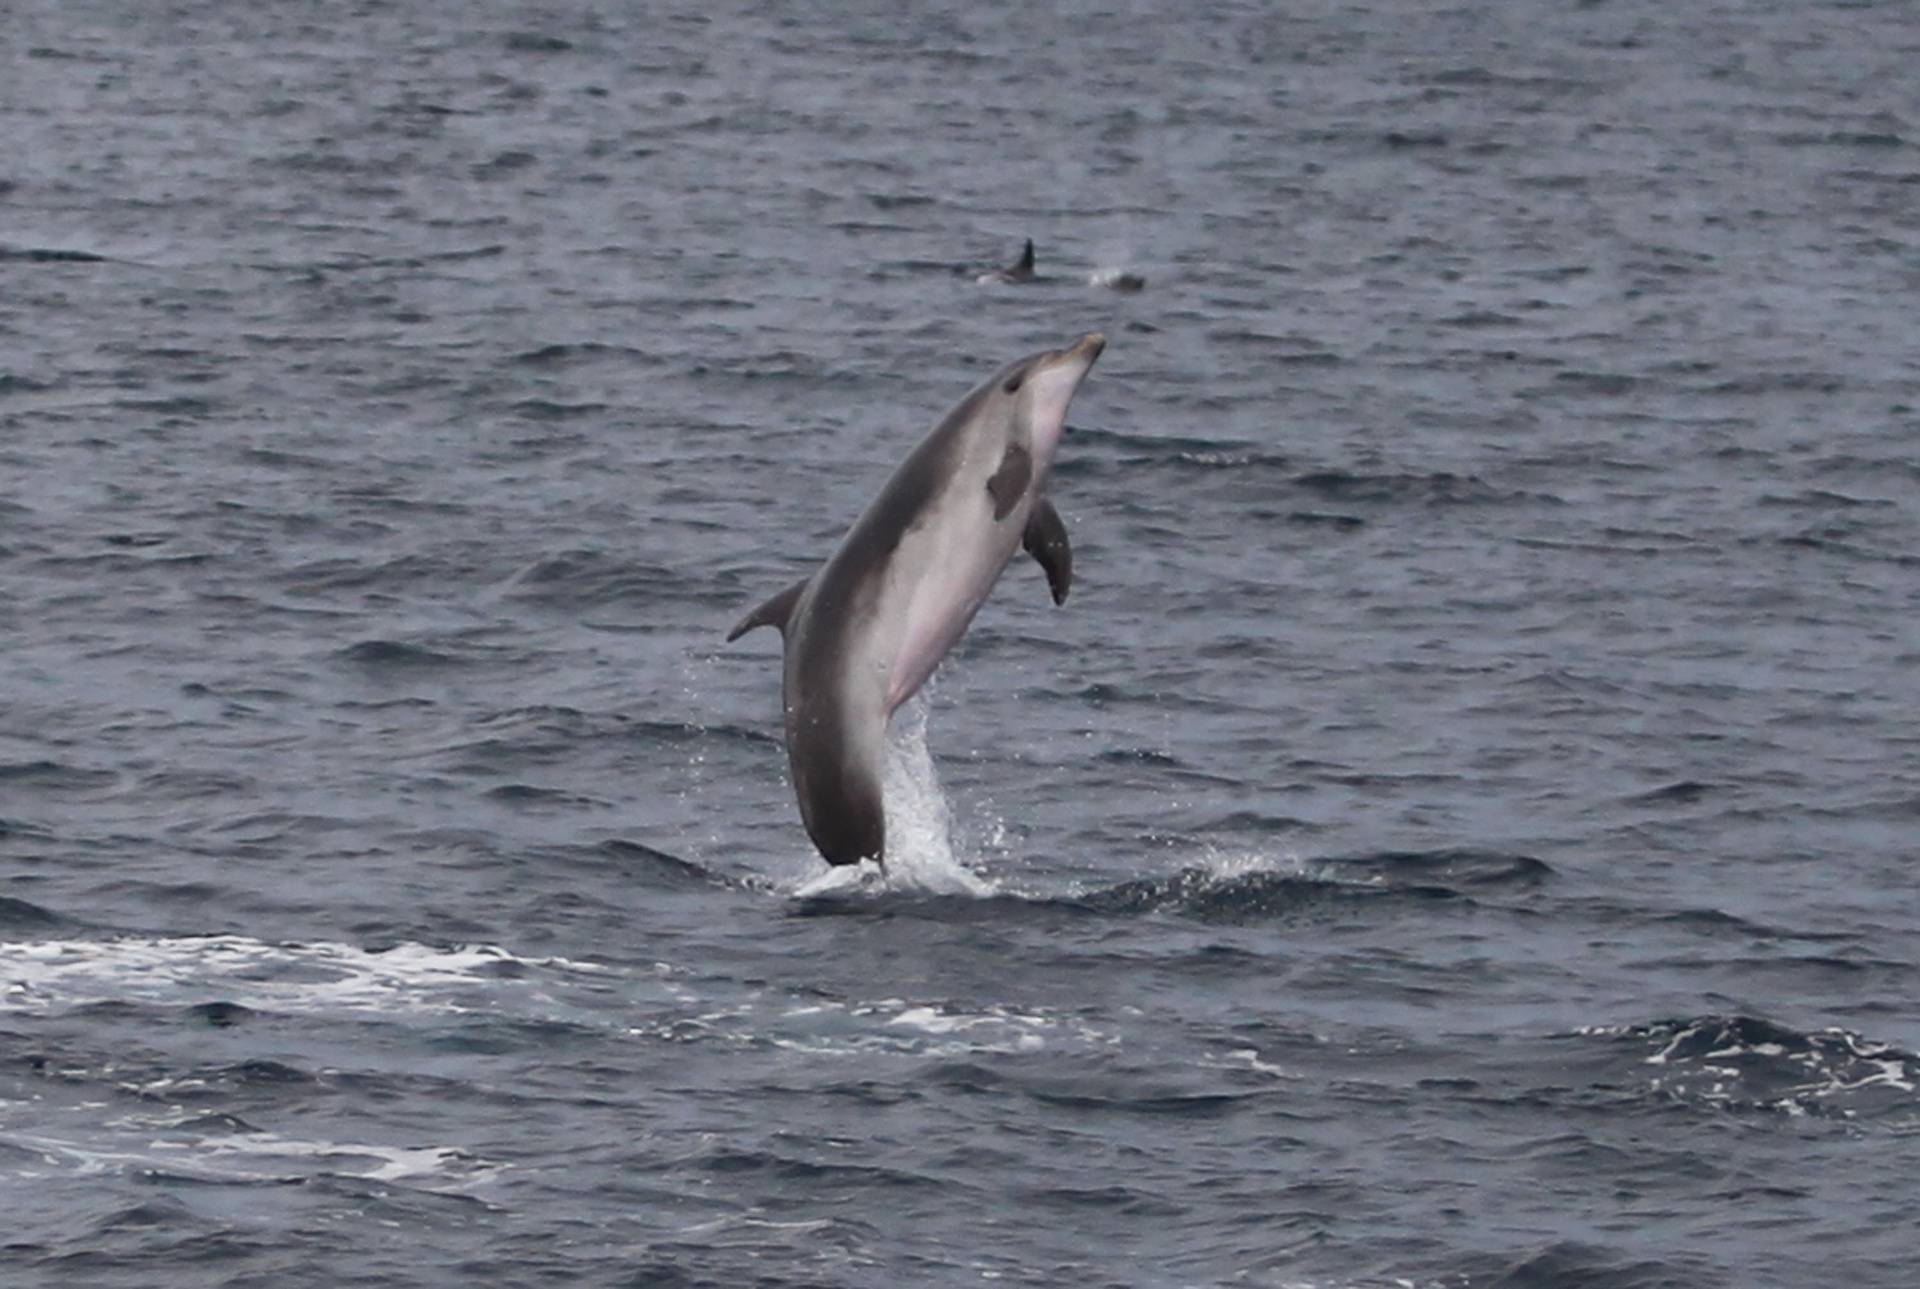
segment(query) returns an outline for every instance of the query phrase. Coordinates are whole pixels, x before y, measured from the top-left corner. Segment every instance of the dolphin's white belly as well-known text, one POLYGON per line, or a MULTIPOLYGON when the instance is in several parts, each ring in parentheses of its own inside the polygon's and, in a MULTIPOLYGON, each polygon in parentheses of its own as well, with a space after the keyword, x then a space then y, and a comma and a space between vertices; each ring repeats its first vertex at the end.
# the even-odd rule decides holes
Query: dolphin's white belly
POLYGON ((889 714, 919 690, 963 633, 1014 554, 1031 505, 1030 493, 1003 519, 995 523, 984 477, 970 486, 964 472, 956 487, 949 490, 925 521, 906 534, 895 553, 886 588, 888 615, 900 624, 889 670, 885 709, 889 714))

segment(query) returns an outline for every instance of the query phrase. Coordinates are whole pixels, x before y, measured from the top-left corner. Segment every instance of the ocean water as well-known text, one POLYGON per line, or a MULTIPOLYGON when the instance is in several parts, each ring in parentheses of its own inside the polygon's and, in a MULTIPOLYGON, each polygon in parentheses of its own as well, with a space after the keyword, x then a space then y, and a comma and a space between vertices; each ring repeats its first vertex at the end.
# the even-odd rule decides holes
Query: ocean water
POLYGON ((0 86, 0 1284, 27 1286, 462 1285, 1739 1286, 1914 1284, 1920 1159, 1920 357, 1920 12, 1900 1, 1547 4, 771 5, 28 3, 9 10, 0 86), (893 738, 892 873, 829 873, 807 844, 785 775, 774 636, 721 643, 741 613, 816 564, 917 438, 994 366, 1099 329, 1110 344, 1075 403, 1053 482, 1078 573, 1063 609, 1023 556, 893 738), (1039 281, 980 286, 1034 238, 1039 281))

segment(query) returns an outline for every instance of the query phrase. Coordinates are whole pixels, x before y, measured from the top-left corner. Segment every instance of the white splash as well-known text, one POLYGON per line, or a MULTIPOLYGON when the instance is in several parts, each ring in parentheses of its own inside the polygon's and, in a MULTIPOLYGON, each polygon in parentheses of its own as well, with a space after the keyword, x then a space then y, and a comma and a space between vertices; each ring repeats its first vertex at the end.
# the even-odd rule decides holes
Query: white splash
POLYGON ((1224 882, 1251 875, 1275 873, 1331 884, 1384 885, 1383 879, 1373 875, 1356 881, 1335 874, 1328 864, 1308 865, 1296 852, 1269 853, 1254 851, 1223 850, 1209 844, 1199 857, 1199 862, 1214 879, 1224 882))
POLYGON ((1088 285, 1126 293, 1136 292, 1144 289, 1146 282, 1144 274, 1117 265, 1098 268, 1088 275, 1088 285))
POLYGON ((751 1037, 778 1047, 812 1055, 849 1056, 881 1054, 948 1057, 986 1053, 1021 1054, 1047 1049, 1066 1050, 1112 1047, 1119 1045, 1118 1036, 1100 1029, 1078 1014, 1047 1009, 886 998, 867 1001, 808 1003, 774 1013, 764 1011, 749 1018, 751 1037))
POLYGON ((799 898, 809 898, 853 892, 889 891, 941 895, 990 896, 999 888, 965 867, 954 855, 951 838, 951 809, 941 787, 926 743, 929 686, 899 711, 889 730, 882 785, 885 805, 887 858, 884 869, 867 863, 834 867, 801 883, 793 892, 799 898))
POLYGON ((928 704, 923 692, 901 714, 890 731, 883 782, 887 818, 889 879, 894 887, 915 889, 935 894, 992 895, 996 887, 963 866, 953 855, 951 840, 951 809, 940 787, 926 739, 928 704))

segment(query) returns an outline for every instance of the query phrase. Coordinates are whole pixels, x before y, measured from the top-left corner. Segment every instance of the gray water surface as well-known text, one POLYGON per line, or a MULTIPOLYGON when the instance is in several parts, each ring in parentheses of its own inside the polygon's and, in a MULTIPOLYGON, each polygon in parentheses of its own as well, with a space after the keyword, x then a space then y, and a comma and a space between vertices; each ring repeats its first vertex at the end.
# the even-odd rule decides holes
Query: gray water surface
POLYGON ((717 6, 693 14, 575 5, 77 3, 10 12, 0 77, 0 1278, 10 1285, 623 1285, 1908 1286, 1916 1263, 1920 761, 1920 360, 1920 12, 1904 3, 1042 6, 717 6), (925 428, 1001 362, 1096 330, 1110 345, 1075 404, 1052 487, 1075 544, 1077 585, 1060 610, 1023 557, 897 736, 891 806, 913 843, 892 883, 824 884, 785 780, 775 639, 720 640, 742 612, 815 566, 925 428), (978 286, 1033 237, 1041 281, 978 286), (1087 285, 1114 270, 1146 278, 1137 294, 1087 285))

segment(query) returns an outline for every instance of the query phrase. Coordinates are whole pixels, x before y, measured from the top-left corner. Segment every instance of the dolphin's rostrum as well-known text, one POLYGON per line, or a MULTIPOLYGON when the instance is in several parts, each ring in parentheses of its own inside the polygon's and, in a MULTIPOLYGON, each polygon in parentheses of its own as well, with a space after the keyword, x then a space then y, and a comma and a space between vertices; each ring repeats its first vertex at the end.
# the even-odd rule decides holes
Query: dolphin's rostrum
POLYGON ((758 626, 776 626, 784 636, 783 692, 786 742, 794 787, 808 834, 830 865, 885 860, 885 827, 881 782, 886 726, 891 714, 920 688, 965 629, 1017 549, 1023 546, 1044 568, 1055 603, 1064 603, 1071 581, 1071 552, 1063 524, 1045 492, 1069 403, 1106 342, 1092 333, 1065 350, 1043 352, 1010 363, 968 394, 907 457, 819 570, 753 609, 728 635, 729 642, 758 626))

